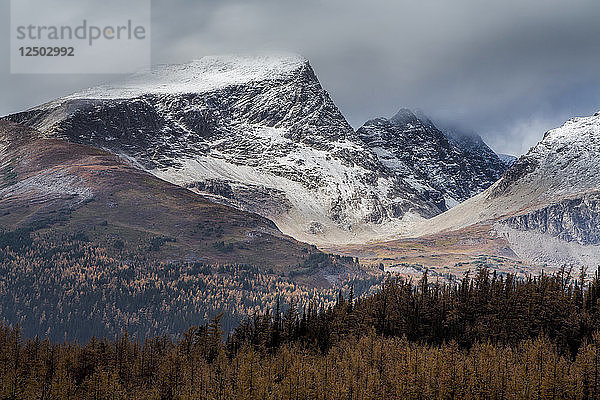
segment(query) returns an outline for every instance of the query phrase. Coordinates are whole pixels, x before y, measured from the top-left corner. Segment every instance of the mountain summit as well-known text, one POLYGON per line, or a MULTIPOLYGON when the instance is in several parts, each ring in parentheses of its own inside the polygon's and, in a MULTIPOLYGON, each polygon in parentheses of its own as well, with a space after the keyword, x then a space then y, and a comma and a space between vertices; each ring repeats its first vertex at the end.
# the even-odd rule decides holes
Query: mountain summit
POLYGON ((476 135, 450 131, 444 132, 436 127, 432 121, 422 113, 403 108, 391 118, 377 118, 367 122, 357 131, 361 138, 378 156, 382 163, 401 176, 418 191, 429 198, 437 199, 439 208, 444 211, 475 195, 488 187, 502 176, 506 168, 495 153, 476 135))
POLYGON ((368 123, 356 133, 322 87, 308 61, 299 55, 254 57, 222 56, 206 57, 188 64, 161 67, 135 75, 121 83, 90 88, 6 118, 42 131, 45 136, 98 147, 120 155, 159 178, 211 197, 214 201, 259 214, 272 220, 282 232, 302 241, 318 244, 331 243, 363 242, 404 232, 416 219, 433 217, 485 187, 490 179, 479 182, 461 160, 462 153, 438 130, 419 119, 413 121, 409 111, 396 115, 396 122, 383 122, 382 139, 378 142, 368 123), (387 151, 405 164, 388 162, 387 151), (469 178, 459 178, 465 167, 469 178), (402 149, 411 149, 411 161, 402 149))
POLYGON ((517 253, 525 259, 551 264, 571 263, 595 266, 600 255, 600 174, 600 111, 592 116, 573 118, 560 127, 546 132, 542 140, 525 155, 497 182, 485 191, 443 214, 423 223, 420 227, 420 234, 430 234, 460 229, 477 224, 493 225, 496 231, 503 234, 517 253))

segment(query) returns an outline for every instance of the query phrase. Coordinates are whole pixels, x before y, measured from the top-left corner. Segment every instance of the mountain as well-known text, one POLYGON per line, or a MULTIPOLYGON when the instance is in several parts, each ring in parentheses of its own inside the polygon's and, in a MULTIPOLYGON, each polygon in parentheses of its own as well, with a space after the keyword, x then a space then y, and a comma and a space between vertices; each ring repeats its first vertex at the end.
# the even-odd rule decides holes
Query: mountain
POLYGON ((17 242, 46 237, 69 239, 81 236, 87 241, 107 248, 111 255, 125 259, 142 255, 150 260, 165 262, 242 263, 285 269, 300 263, 316 250, 282 234, 272 222, 261 216, 218 204, 198 194, 159 179, 125 162, 113 154, 92 147, 44 137, 38 131, 13 123, 0 121, 0 231, 1 235, 0 248, 8 247, 13 239, 17 242))
POLYGON ((168 65, 137 74, 120 83, 87 89, 20 113, 10 115, 5 119, 38 129, 44 136, 97 147, 118 155, 159 178, 209 197, 216 202, 261 215, 273 221, 282 232, 304 242, 320 245, 363 242, 391 237, 405 232, 419 219, 433 217, 484 189, 501 176, 505 167, 480 139, 449 139, 425 117, 418 118, 405 109, 390 120, 381 119, 370 121, 355 132, 320 84, 308 61, 298 55, 254 57, 228 56, 206 57, 184 65, 168 65))
POLYGON ((507 165, 508 168, 512 167, 516 162, 517 162, 518 158, 512 155, 506 154, 498 154, 498 156, 503 163, 507 165))
POLYGON ((477 133, 453 127, 443 127, 439 128, 448 138, 452 144, 458 148, 463 154, 464 161, 475 174, 480 177, 482 184, 476 187, 474 191, 478 193, 485 189, 500 178, 503 174, 511 166, 510 162, 502 157, 512 157, 512 156, 497 154, 489 147, 477 133))
POLYGON ((189 64, 164 66, 152 71, 138 74, 119 84, 88 89, 6 118, 38 129, 47 136, 102 148, 126 158, 157 177, 211 197, 215 201, 259 214, 274 221, 281 231, 305 242, 316 243, 363 241, 401 231, 415 218, 434 216, 444 210, 443 198, 414 188, 393 170, 385 166, 352 129, 317 79, 307 60, 296 56, 237 57, 235 56, 204 57, 189 64))
POLYGON ((507 167, 490 148, 476 134, 466 134, 456 130, 443 131, 437 128, 431 120, 421 113, 415 113, 407 109, 402 109, 391 118, 378 118, 366 122, 357 132, 361 138, 377 155, 383 164, 398 174, 416 190, 429 198, 438 199, 437 205, 442 212, 484 190, 501 177, 507 167))
POLYGON ((594 266, 600 254, 600 111, 592 116, 573 118, 560 127, 547 132, 539 143, 517 161, 511 169, 497 182, 485 191, 447 212, 421 224, 418 230, 418 234, 432 234, 460 229, 477 224, 486 224, 494 227, 495 231, 507 238, 513 249, 524 258, 541 262, 557 263, 568 262, 594 266))
POLYGON ((38 131, 12 122, 0 121, 0 323, 19 327, 27 337, 47 337, 54 341, 74 340, 86 341, 93 337, 114 337, 125 332, 138 337, 177 334, 193 325, 204 323, 216 315, 222 315, 223 327, 227 332, 249 316, 274 310, 276 302, 314 305, 322 308, 333 304, 340 290, 349 291, 351 284, 358 296, 381 282, 373 273, 357 267, 355 260, 327 254, 281 233, 271 221, 259 215, 216 203, 206 197, 160 179, 112 153, 86 145, 46 137, 38 131))

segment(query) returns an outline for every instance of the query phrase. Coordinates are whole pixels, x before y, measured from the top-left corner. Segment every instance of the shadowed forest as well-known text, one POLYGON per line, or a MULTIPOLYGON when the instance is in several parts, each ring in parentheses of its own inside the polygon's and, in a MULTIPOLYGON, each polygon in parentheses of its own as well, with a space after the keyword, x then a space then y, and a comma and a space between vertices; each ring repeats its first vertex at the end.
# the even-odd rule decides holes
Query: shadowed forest
MULTIPOLYGON (((178 334, 193 325, 205 322, 223 311, 222 323, 224 331, 231 332, 246 316, 273 310, 279 298, 282 303, 306 303, 310 301, 322 309, 334 304, 338 295, 336 289, 310 287, 293 280, 294 274, 307 274, 322 267, 329 256, 322 253, 308 255, 304 263, 284 274, 245 264, 210 265, 198 262, 158 262, 146 257, 152 250, 145 248, 130 252, 108 249, 90 242, 84 234, 61 236, 52 232, 41 238, 26 230, 4 233, 0 229, 0 323, 19 325, 26 336, 48 337, 51 341, 72 341, 87 342, 92 336, 114 338, 126 331, 132 336, 142 338, 178 334)), ((347 273, 337 285, 347 292, 352 286, 359 295, 376 290, 384 281, 385 275, 359 276, 347 273)))
POLYGON ((426 275, 417 285, 399 280, 389 280, 378 293, 354 300, 352 291, 339 295, 335 305, 326 308, 314 306, 298 308, 292 302, 283 313, 279 301, 272 312, 256 315, 242 323, 224 341, 220 315, 216 315, 207 325, 190 328, 176 339, 166 336, 150 338, 142 342, 123 336, 116 340, 93 339, 86 343, 53 343, 48 340, 24 339, 18 328, 2 327, 0 333, 0 394, 1 398, 82 399, 140 398, 157 399, 370 399, 396 398, 417 399, 502 399, 591 399, 600 397, 600 303, 600 280, 597 273, 591 281, 584 281, 585 270, 576 279, 565 269, 555 275, 518 279, 511 276, 499 277, 482 268, 475 277, 448 284, 430 283, 426 275))

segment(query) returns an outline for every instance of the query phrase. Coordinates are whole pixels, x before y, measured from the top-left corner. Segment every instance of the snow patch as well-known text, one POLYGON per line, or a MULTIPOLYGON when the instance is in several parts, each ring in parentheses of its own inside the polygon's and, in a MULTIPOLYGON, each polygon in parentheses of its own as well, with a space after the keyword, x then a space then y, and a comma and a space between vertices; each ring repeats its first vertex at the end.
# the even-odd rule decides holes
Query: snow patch
POLYGON ((45 199, 52 199, 58 196, 77 196, 76 204, 78 204, 92 198, 93 194, 92 190, 88 187, 83 179, 77 176, 69 174, 65 171, 58 169, 53 169, 44 171, 38 174, 20 181, 12 185, 0 190, 0 198, 4 199, 16 196, 20 196, 28 194, 45 199))
POLYGON ((287 78, 307 64, 307 60, 297 55, 233 56, 208 56, 186 64, 174 65, 163 65, 133 75, 123 82, 113 85, 104 85, 84 90, 62 98, 62 100, 85 99, 119 99, 134 98, 146 94, 202 93, 229 86, 246 84, 259 81, 283 79, 287 78))
POLYGON ((509 243, 511 248, 520 258, 536 264, 544 264, 553 269, 556 269, 565 264, 571 265, 584 266, 591 268, 597 268, 600 257, 600 246, 596 245, 584 245, 573 242, 566 242, 550 235, 532 231, 520 231, 498 223, 493 226, 498 235, 505 238, 509 243))

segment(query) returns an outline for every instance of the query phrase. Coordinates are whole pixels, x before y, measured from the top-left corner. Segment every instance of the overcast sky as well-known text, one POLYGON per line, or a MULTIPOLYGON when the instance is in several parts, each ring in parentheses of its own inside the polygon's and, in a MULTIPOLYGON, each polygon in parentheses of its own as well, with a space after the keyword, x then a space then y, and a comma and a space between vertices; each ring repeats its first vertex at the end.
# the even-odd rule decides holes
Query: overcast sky
MULTIPOLYGON (((374 0, 301 0, 290 1, 167 0, 152 2, 152 63, 179 63, 211 54, 272 50, 296 52, 308 57, 321 82, 352 125, 357 128, 368 119, 379 116, 391 116, 401 107, 420 109, 436 120, 477 131, 495 151, 519 155, 540 140, 545 131, 559 125, 572 116, 592 114, 600 109, 600 2, 596 0, 411 0, 380 1, 374 0)), ((85 87, 120 78, 114 75, 10 75, 9 70, 9 0, 0 0, 0 51, 6 56, 0 57, 0 115, 18 111, 85 87)))

